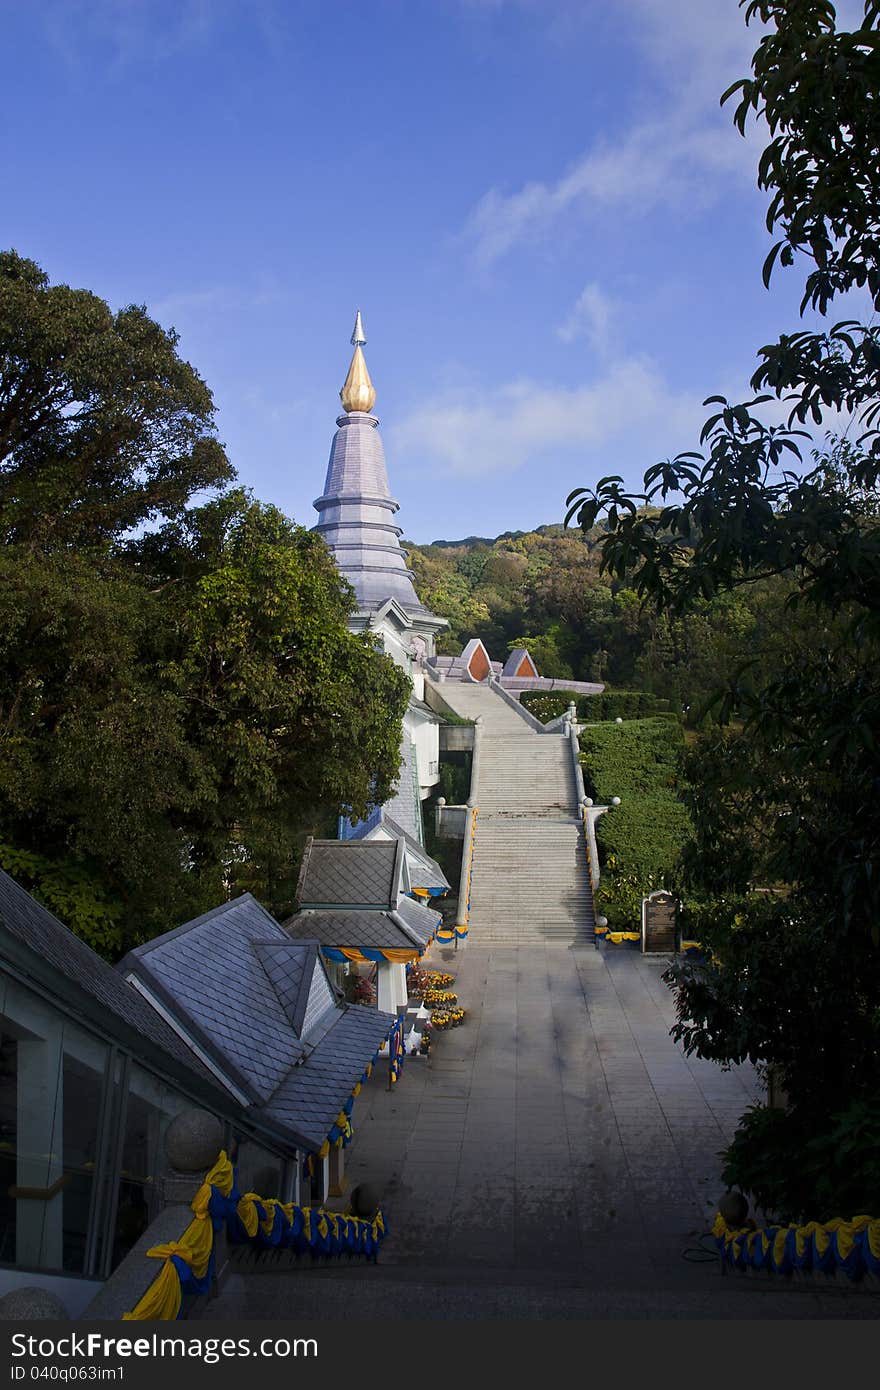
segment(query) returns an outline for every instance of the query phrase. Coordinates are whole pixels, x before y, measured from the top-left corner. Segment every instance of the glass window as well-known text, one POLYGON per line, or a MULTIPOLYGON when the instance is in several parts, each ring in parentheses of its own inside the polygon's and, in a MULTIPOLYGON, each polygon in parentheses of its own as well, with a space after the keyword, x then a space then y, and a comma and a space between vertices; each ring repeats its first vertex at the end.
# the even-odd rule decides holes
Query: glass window
POLYGON ((0 1262, 16 1263, 16 1199, 9 1193, 16 1184, 17 1078, 18 1067, 16 1038, 4 1030, 0 1036, 0 1262))
POLYGON ((161 1200, 158 1179, 163 1170, 165 1133, 172 1118, 193 1103, 135 1064, 130 1070, 123 1139, 119 1192, 114 1227, 111 1268, 115 1268, 157 1214, 161 1200))
POLYGON ((16 982, 5 977, 0 985, 0 1163, 3 1176, 0 1258, 25 1267, 85 1273, 97 1161, 108 1047, 16 982))
POLYGON ((63 1230, 62 1266, 66 1271, 85 1272, 90 1217, 99 1153, 101 1106, 108 1052, 106 1045, 84 1033, 73 1024, 65 1021, 63 1039, 62 1089, 62 1160, 64 1183, 62 1192, 63 1230))

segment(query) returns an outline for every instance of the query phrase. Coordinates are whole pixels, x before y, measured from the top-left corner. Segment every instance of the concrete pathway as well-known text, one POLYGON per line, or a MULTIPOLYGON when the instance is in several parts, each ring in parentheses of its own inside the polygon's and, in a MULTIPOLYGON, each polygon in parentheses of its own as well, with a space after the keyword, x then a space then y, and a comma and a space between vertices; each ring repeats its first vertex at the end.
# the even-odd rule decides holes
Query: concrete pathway
POLYGON ((301 1263, 284 1272, 261 1265, 231 1275, 211 1317, 516 1317, 875 1317, 880 1307, 871 1294, 722 1273, 717 1262, 690 1262, 682 1256, 709 1227, 722 1189, 719 1154, 744 1108, 759 1095, 756 1077, 749 1066, 723 1072, 713 1064, 686 1058, 669 1038, 673 997, 660 979, 664 963, 628 950, 542 948, 482 950, 469 946, 458 952, 434 950, 432 964, 456 973, 455 989, 469 1014, 464 1026, 436 1038, 431 1059, 410 1058, 394 1092, 387 1091, 387 1068, 380 1068, 362 1092, 354 1113, 356 1139, 349 1152, 349 1184, 367 1180, 380 1184, 390 1231, 377 1266, 301 1263))

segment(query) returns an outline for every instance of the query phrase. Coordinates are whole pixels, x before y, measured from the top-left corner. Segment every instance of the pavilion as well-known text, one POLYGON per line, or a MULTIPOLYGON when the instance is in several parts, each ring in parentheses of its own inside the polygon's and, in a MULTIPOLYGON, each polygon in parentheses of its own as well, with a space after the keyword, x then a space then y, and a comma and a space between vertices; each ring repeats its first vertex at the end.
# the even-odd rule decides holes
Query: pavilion
POLYGON ((406 966, 422 957, 442 920, 439 913, 408 896, 412 890, 409 877, 407 847, 404 837, 393 840, 309 840, 305 849, 297 891, 297 912, 283 925, 293 940, 317 941, 324 956, 344 973, 360 973, 364 967, 376 964, 378 1010, 394 1014, 407 1003, 406 966))

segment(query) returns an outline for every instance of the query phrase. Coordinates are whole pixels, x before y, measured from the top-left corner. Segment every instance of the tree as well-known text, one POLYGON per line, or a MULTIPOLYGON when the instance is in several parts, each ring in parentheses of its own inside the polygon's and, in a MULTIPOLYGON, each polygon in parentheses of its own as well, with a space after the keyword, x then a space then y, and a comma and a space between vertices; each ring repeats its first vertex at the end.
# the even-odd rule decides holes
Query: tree
POLYGON ((402 716, 410 693, 407 677, 367 636, 350 634, 345 623, 355 604, 353 589, 342 579, 323 539, 238 490, 196 510, 132 546, 139 565, 162 595, 167 649, 163 664, 186 703, 185 728, 189 744, 202 750, 210 766, 211 799, 185 827, 196 863, 224 863, 232 881, 244 880, 268 902, 290 909, 300 842, 306 830, 322 818, 333 821, 344 808, 359 818, 390 796, 398 771, 402 716))
POLYGON ((249 886, 280 913, 290 910, 301 841, 308 830, 327 833, 344 807, 362 816, 373 801, 386 799, 397 773, 401 724, 409 683, 389 659, 346 628, 355 600, 322 539, 238 490, 193 507, 194 493, 230 480, 233 471, 214 436, 211 392, 175 351, 175 338, 134 307, 116 314, 89 292, 51 286, 35 264, 8 251, 0 262, 0 864, 21 878, 94 946, 111 956, 249 886))
MULTIPOLYGON (((742 405, 713 397, 700 448, 647 469, 642 493, 628 494, 618 476, 570 494, 568 517, 589 530, 603 517, 602 568, 664 614, 690 613, 701 601, 781 575, 789 587, 787 606, 802 625, 812 624, 809 645, 794 638, 772 674, 743 669, 719 698, 719 716, 742 720, 743 736, 704 753, 705 787, 766 830, 759 865, 784 891, 727 902, 717 891, 727 886, 717 864, 732 822, 723 814, 702 828, 687 869, 706 896, 700 923, 712 962, 673 967, 680 1016, 675 1031, 689 1050, 724 1063, 748 1057, 778 1069, 791 1101, 780 1150, 778 1123, 746 1121, 731 1151, 728 1175, 768 1197, 774 1185, 757 1179, 772 1130, 778 1206, 804 1215, 813 1199, 829 1210, 837 1197, 815 1181, 792 1191, 782 1173, 802 1165, 804 1134, 838 1132, 841 1116, 875 1104, 880 1074, 880 883, 874 871, 880 847, 876 730, 880 727, 880 531, 876 504, 880 449, 880 327, 846 320, 821 333, 795 332, 761 349, 752 387, 759 395, 742 405), (828 407, 849 413, 860 432, 853 442, 843 435, 802 465, 804 424, 820 425, 828 407), (759 409, 773 395, 787 399, 791 409, 787 425, 766 425, 759 409)), ((766 223, 778 235, 763 269, 768 285, 776 267, 807 263, 803 304, 826 314, 839 293, 859 287, 880 311, 880 4, 867 0, 859 30, 839 33, 833 7, 824 0, 749 0, 745 16, 769 26, 752 60, 752 76, 734 84, 722 100, 738 95, 735 121, 742 131, 751 112, 764 116, 771 139, 759 163, 758 184, 771 194, 766 223)), ((851 1166, 857 1185, 838 1189, 848 1201, 867 1171, 864 1143, 852 1129, 851 1166)))
POLYGON ((95 294, 63 285, 50 286, 47 275, 33 262, 11 251, 0 253, 0 539, 44 549, 70 545, 102 545, 143 522, 177 513, 195 492, 228 482, 235 474, 214 434, 212 394, 192 367, 176 354, 177 336, 150 320, 144 308, 132 305, 115 313, 95 294))

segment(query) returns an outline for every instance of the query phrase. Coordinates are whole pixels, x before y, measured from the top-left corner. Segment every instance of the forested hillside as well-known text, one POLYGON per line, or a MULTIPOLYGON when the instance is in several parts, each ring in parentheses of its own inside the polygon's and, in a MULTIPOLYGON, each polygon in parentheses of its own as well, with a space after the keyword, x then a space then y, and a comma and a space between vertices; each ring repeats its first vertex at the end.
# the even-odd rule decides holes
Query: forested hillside
POLYGON ((456 654, 471 636, 481 637, 494 659, 504 659, 513 646, 527 646, 543 676, 602 681, 613 687, 651 691, 686 713, 686 722, 699 723, 707 702, 720 687, 729 684, 747 661, 770 666, 801 637, 809 640, 809 622, 785 608, 790 581, 774 577, 699 604, 683 617, 644 609, 634 589, 600 571, 599 543, 604 532, 598 527, 584 537, 559 525, 546 525, 529 532, 507 533, 494 539, 476 537, 421 546, 406 542, 419 595, 429 608, 450 620, 450 630, 440 638, 440 650, 456 654))

